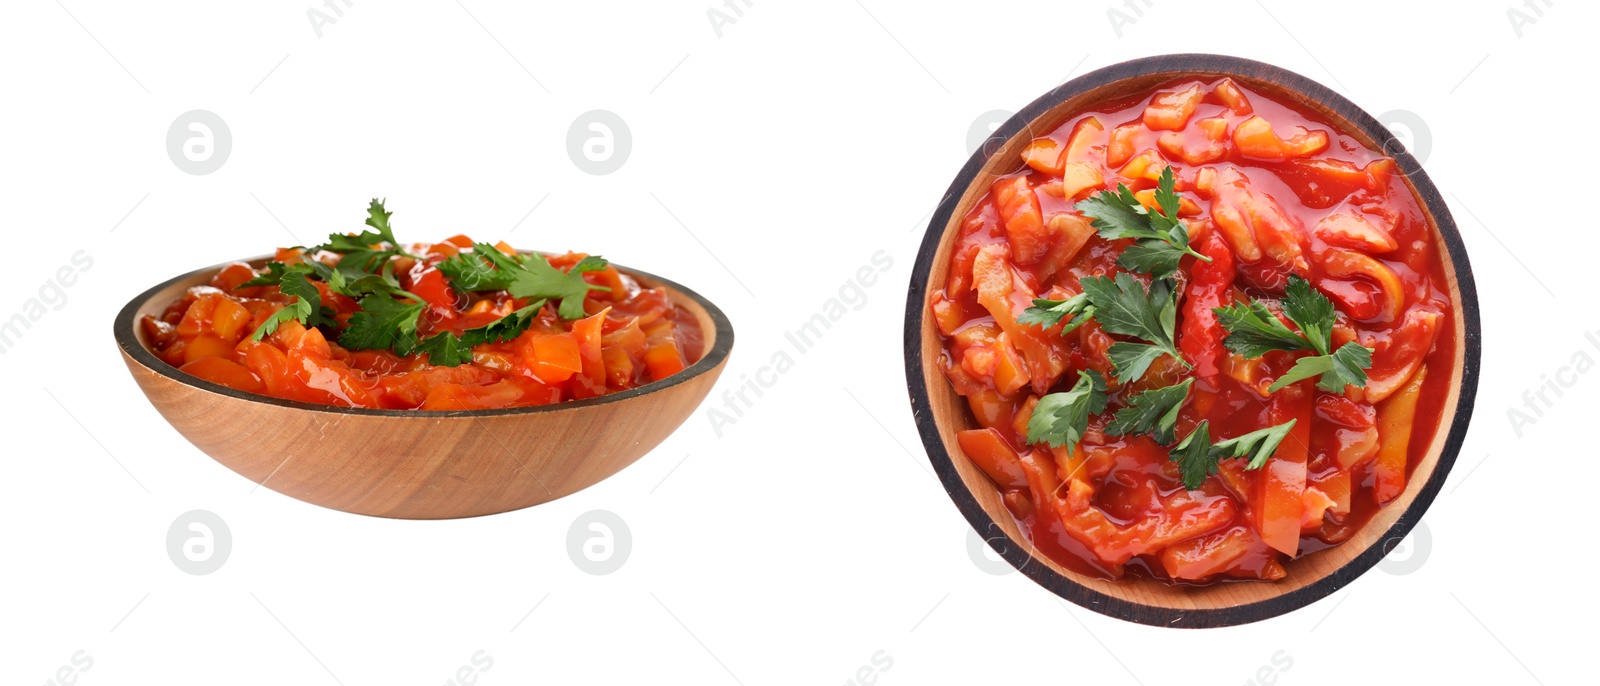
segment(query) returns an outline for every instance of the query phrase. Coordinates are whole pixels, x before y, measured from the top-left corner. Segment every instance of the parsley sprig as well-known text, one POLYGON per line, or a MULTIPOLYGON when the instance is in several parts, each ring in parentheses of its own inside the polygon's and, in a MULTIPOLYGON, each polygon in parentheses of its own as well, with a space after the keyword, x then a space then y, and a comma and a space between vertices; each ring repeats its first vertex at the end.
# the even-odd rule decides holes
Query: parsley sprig
POLYGON ((1077 203, 1074 207, 1084 215, 1090 217, 1100 236, 1108 240, 1135 238, 1135 244, 1127 248, 1118 259, 1118 264, 1126 269, 1160 278, 1171 275, 1178 270, 1180 261, 1186 254, 1210 263, 1211 258, 1197 252, 1190 246, 1190 238, 1186 228, 1177 217, 1180 203, 1175 187, 1175 178, 1172 167, 1168 166, 1161 173, 1155 195, 1158 208, 1146 208, 1125 184, 1119 184, 1116 192, 1103 190, 1077 203))
POLYGON ((1036 404, 1027 426, 1027 440, 1029 444, 1046 443, 1055 447, 1065 447, 1068 452, 1072 452, 1082 440, 1087 428, 1089 416, 1105 412, 1107 401, 1105 380, 1100 374, 1092 370, 1084 370, 1076 383, 1069 391, 1044 395, 1036 404))
POLYGON ((361 310, 353 314, 339 339, 340 346, 353 350, 376 349, 391 349, 403 355, 416 347, 419 320, 427 305, 422 299, 403 291, 409 298, 398 300, 391 293, 373 293, 358 300, 361 310))
POLYGON ((1183 484, 1187 489, 1192 490, 1199 488, 1209 475, 1217 471, 1219 461, 1213 455, 1208 422, 1203 420, 1168 453, 1171 461, 1178 463, 1183 484))
POLYGON ((1169 452, 1170 459, 1179 464, 1182 482, 1187 489, 1192 490, 1199 488, 1208 476, 1217 471, 1220 460, 1232 458, 1248 458, 1246 469, 1253 470, 1263 468, 1299 420, 1292 419, 1287 422, 1214 443, 1210 440, 1209 423, 1203 420, 1169 452))
POLYGON ((1034 299, 1032 307, 1027 308, 1017 319, 1017 323, 1026 325, 1036 324, 1045 329, 1053 327, 1067 317, 1074 317, 1060 330, 1062 335, 1069 333, 1092 319, 1096 309, 1090 302, 1085 292, 1064 300, 1034 299))
POLYGON ((1128 399, 1128 405, 1119 411, 1105 429, 1106 433, 1117 436, 1148 434, 1160 444, 1165 445, 1174 442, 1179 412, 1187 399, 1193 383, 1192 377, 1174 385, 1147 390, 1128 399))
POLYGON ((1065 300, 1035 299, 1032 306, 1024 310, 1016 321, 1021 324, 1037 324, 1045 328, 1053 327, 1069 316, 1074 317, 1060 330, 1063 335, 1095 318, 1108 333, 1139 338, 1147 343, 1120 341, 1113 343, 1107 352, 1117 381, 1124 383, 1140 378, 1161 355, 1170 355, 1186 367, 1190 366, 1175 346, 1176 314, 1176 294, 1170 279, 1156 279, 1148 290, 1127 272, 1119 272, 1114 279, 1101 276, 1084 277, 1079 281, 1084 292, 1065 300))
POLYGON ((440 366, 456 366, 472 361, 472 347, 477 345, 514 339, 528 329, 547 301, 541 299, 484 326, 464 330, 458 337, 454 332, 445 331, 415 343, 415 347, 401 355, 419 351, 428 355, 432 364, 440 366))
POLYGON ((505 290, 515 297, 559 300, 558 313, 563 319, 578 319, 584 316, 583 301, 589 290, 610 291, 608 287, 591 284, 582 278, 583 273, 605 269, 609 265, 605 259, 597 256, 586 256, 566 272, 552 266, 540 255, 507 256, 494 246, 476 242, 472 253, 461 253, 442 262, 438 268, 450 279, 453 286, 462 291, 505 290))
POLYGON ((465 252, 441 262, 438 267, 459 291, 503 290, 530 303, 486 325, 456 333, 446 330, 422 339, 418 327, 429 302, 403 288, 394 274, 394 258, 407 255, 394 235, 384 201, 374 198, 367 208, 366 229, 357 235, 331 234, 326 243, 308 249, 306 260, 292 264, 275 261, 267 263, 265 272, 241 286, 275 286, 295 300, 268 318, 251 336, 257 341, 275 332, 283 322, 294 319, 309 327, 339 328, 332 309, 324 306, 313 277, 326 284, 328 291, 357 300, 360 307, 344 325, 337 341, 348 350, 385 349, 401 355, 426 354, 433 365, 454 366, 470 362, 473 346, 514 339, 528 329, 547 303, 557 301, 557 314, 565 320, 585 317, 583 302, 588 291, 610 289, 586 283, 582 274, 606 268, 609 262, 598 256, 585 257, 565 273, 538 255, 507 256, 492 245, 477 243, 472 252, 465 252), (337 266, 330 266, 314 257, 321 251, 340 255, 337 266))
POLYGON ((1291 274, 1282 304, 1285 314, 1301 331, 1291 330, 1259 300, 1214 308, 1219 321, 1229 333, 1223 344, 1230 350, 1245 357, 1259 357, 1269 351, 1312 351, 1315 355, 1300 358, 1290 370, 1276 380, 1267 390, 1273 392, 1303 379, 1318 377, 1318 388, 1329 392, 1340 393, 1349 385, 1364 387, 1372 360, 1372 350, 1353 342, 1348 342, 1336 350, 1330 351, 1336 315, 1331 301, 1311 287, 1305 279, 1291 274))
POLYGON ((326 243, 310 248, 307 253, 312 256, 321 251, 336 253, 341 256, 337 269, 348 277, 354 278, 380 270, 394 257, 406 255, 393 233, 389 220, 393 213, 385 209, 384 200, 375 198, 370 201, 365 222, 372 229, 353 236, 339 233, 331 234, 326 243))
POLYGON ((1107 352, 1118 381, 1126 383, 1140 378, 1154 361, 1164 355, 1169 355, 1186 367, 1190 367, 1175 345, 1176 299, 1172 283, 1166 279, 1156 279, 1148 290, 1128 272, 1119 272, 1114 279, 1102 276, 1084 277, 1079 281, 1095 310, 1094 316, 1107 333, 1140 338, 1148 343, 1121 341, 1113 343, 1107 352))
POLYGON ((320 291, 306 278, 314 272, 306 263, 289 266, 276 262, 267 264, 268 273, 251 280, 240 286, 277 286, 284 294, 296 298, 293 302, 271 315, 251 334, 251 340, 258 341, 276 332, 280 325, 292 319, 300 322, 307 327, 335 324, 332 309, 322 306, 320 291))

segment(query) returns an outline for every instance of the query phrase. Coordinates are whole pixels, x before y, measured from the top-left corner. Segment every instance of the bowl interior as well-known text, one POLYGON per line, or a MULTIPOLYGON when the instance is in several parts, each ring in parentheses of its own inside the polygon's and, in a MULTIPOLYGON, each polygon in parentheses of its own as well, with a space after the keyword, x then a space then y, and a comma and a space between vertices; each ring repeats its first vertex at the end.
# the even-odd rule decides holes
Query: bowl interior
MULTIPOLYGON (((729 355, 733 340, 731 324, 723 312, 703 296, 672 281, 644 272, 613 264, 620 271, 634 278, 644 288, 663 288, 673 302, 690 313, 699 325, 703 335, 701 359, 673 376, 618 393, 548 405, 487 410, 424 411, 420 410, 389 410, 341 407, 289 400, 240 391, 184 374, 151 353, 140 321, 144 315, 160 316, 167 306, 192 287, 206 284, 223 265, 209 267, 185 274, 153 287, 130 301, 118 315, 114 333, 120 347, 132 358, 155 372, 186 384, 231 397, 276 405, 323 412, 400 416, 436 415, 445 416, 489 416, 551 412, 622 401, 685 381, 719 366, 729 355)), ((258 270, 271 259, 269 255, 242 260, 258 270)))
POLYGON ((1287 611, 1326 595, 1372 565, 1404 537, 1438 489, 1458 448, 1470 411, 1476 380, 1477 340, 1476 300, 1463 246, 1443 201, 1414 160, 1388 136, 1387 130, 1353 104, 1312 81, 1271 66, 1235 58, 1175 55, 1124 63, 1082 77, 1041 98, 998 131, 985 161, 981 150, 965 168, 936 214, 919 257, 908 304, 908 318, 915 319, 917 340, 907 339, 908 369, 915 403, 919 374, 927 413, 918 413, 925 444, 950 493, 976 528, 1014 565, 1063 597, 1101 612, 1149 624, 1196 626, 1242 623, 1287 611), (996 485, 961 452, 955 433, 976 426, 964 399, 954 391, 937 364, 944 345, 932 318, 925 316, 931 285, 945 283, 950 255, 962 220, 997 177, 1022 168, 1021 151, 1036 136, 1048 133, 1078 113, 1108 101, 1118 100, 1182 77, 1225 76, 1284 101, 1297 102, 1372 149, 1389 152, 1406 172, 1406 182, 1429 218, 1455 310, 1454 328, 1440 333, 1456 337, 1450 397, 1446 400, 1439 427, 1401 496, 1380 510, 1366 526, 1343 544, 1288 562, 1288 578, 1275 582, 1221 583, 1203 587, 1172 586, 1150 579, 1101 580, 1073 572, 1042 555, 1029 555, 1026 539, 1002 503, 996 485))

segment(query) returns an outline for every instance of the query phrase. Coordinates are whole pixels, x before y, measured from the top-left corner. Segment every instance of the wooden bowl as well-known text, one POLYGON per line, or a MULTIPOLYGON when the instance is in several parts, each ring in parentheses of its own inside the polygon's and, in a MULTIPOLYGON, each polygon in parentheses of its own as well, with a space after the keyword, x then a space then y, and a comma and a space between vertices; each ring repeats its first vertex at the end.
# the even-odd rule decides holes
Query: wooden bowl
POLYGON ((1316 82, 1281 68, 1240 58, 1215 55, 1167 55, 1133 60, 1094 71, 1055 88, 1013 116, 963 167, 932 217, 918 254, 908 294, 904 344, 907 379, 916 422, 933 466, 958 509, 1002 557, 1033 580, 1067 600, 1109 616, 1156 626, 1209 627, 1243 624, 1279 615, 1327 596, 1376 564, 1411 530, 1441 488, 1461 446, 1473 407, 1480 357, 1480 331, 1475 286, 1462 239, 1441 196, 1417 162, 1378 121, 1345 98, 1316 82), (961 396, 956 394, 937 363, 943 344, 929 312, 929 284, 945 284, 950 254, 962 219, 997 177, 1022 168, 1021 151, 1034 136, 1048 133, 1079 112, 1189 75, 1202 77, 1228 76, 1250 88, 1305 105, 1334 127, 1393 157, 1429 218, 1444 264, 1453 305, 1456 342, 1452 381, 1439 428, 1401 496, 1380 510, 1362 530, 1338 546, 1289 561, 1287 578, 1274 582, 1232 582, 1199 587, 1170 585, 1151 579, 1100 580, 1070 571, 1041 554, 1036 555, 1002 503, 996 485, 960 451, 956 432, 977 426, 961 396))
MULTIPOLYGON (((138 320, 145 314, 159 314, 190 287, 207 283, 221 265, 180 276, 154 287, 130 301, 115 319, 114 334, 129 370, 151 403, 180 434, 213 459, 258 484, 306 502, 352 513, 406 519, 447 519, 499 513, 541 504, 582 490, 620 471, 654 448, 688 418, 709 392, 725 365, 735 338, 729 320, 715 305, 685 287, 649 274, 617 267, 647 287, 664 287, 673 301, 695 315, 706 337, 703 357, 676 375, 636 388, 594 398, 541 406, 471 411, 384 410, 340 407, 288 400, 238 391, 184 374, 149 352, 138 320)), ((250 262, 259 269, 266 257, 250 262)))

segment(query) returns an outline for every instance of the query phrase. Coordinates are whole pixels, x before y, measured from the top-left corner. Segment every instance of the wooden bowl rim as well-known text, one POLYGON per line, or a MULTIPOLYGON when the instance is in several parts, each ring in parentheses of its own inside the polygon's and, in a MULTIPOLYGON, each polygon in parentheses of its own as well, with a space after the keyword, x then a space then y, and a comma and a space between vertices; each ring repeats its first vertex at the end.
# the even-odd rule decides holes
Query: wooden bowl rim
MULTIPOLYGON (((433 419, 448 417, 495 417, 571 411, 628 400, 678 385, 715 369, 729 357, 734 341, 734 333, 730 321, 722 310, 700 294, 675 282, 652 274, 613 263, 618 270, 642 280, 651 286, 664 286, 686 297, 704 309, 714 326, 715 339, 710 349, 703 352, 701 359, 676 374, 631 389, 590 398, 543 405, 477 410, 403 410, 347 407, 292 400, 241 391, 182 373, 177 368, 158 358, 137 339, 136 318, 140 309, 160 292, 176 284, 220 269, 230 262, 188 272, 151 287, 127 303, 114 320, 114 337, 120 349, 149 370, 180 383, 212 393, 246 401, 287 408, 334 414, 387 417, 423 417, 433 419)), ((271 259, 264 255, 236 261, 254 263, 271 259)))
MULTIPOLYGON (((1461 381, 1454 415, 1435 467, 1421 490, 1386 532, 1344 565, 1303 586, 1250 603, 1209 609, 1179 609, 1144 604, 1099 592, 1034 561, 1026 541, 1013 541, 1008 534, 990 537, 983 532, 1006 531, 988 513, 964 483, 941 437, 926 384, 921 350, 929 275, 952 214, 970 185, 980 176, 991 156, 986 145, 973 153, 951 184, 930 219, 914 265, 908 291, 903 349, 909 394, 918 431, 935 472, 958 509, 998 555, 1035 582, 1072 603, 1118 619, 1154 626, 1200 628, 1245 624, 1287 613, 1330 595, 1377 564, 1411 531, 1443 486, 1464 441, 1475 402, 1481 353, 1481 335, 1476 288, 1464 242, 1440 193, 1423 168, 1398 140, 1383 148, 1404 172, 1429 214, 1451 260, 1460 295, 1456 307, 1463 322, 1461 381)), ((990 138, 1008 141, 1057 105, 1077 95, 1121 81, 1158 74, 1235 77, 1267 82, 1336 111, 1374 142, 1393 140, 1388 129, 1355 103, 1319 83, 1282 67, 1235 56, 1211 54, 1168 54, 1134 59, 1103 67, 1066 82, 1033 101, 997 128, 990 138)))

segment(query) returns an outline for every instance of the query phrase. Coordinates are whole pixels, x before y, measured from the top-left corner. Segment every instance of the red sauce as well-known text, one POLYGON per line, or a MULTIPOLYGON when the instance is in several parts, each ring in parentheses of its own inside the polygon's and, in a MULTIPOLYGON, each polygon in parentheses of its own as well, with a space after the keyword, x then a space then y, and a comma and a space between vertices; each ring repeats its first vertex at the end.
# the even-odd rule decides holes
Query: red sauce
POLYGON ((929 305, 946 344, 941 362, 955 390, 966 397, 979 429, 960 432, 963 451, 996 482, 1008 507, 1035 547, 1068 569, 1109 579, 1133 573, 1185 584, 1285 577, 1284 561, 1343 542, 1400 493, 1440 424, 1455 356, 1454 322, 1441 258, 1425 214, 1392 161, 1306 111, 1223 79, 1189 78, 1079 114, 1029 145, 1023 169, 999 179, 965 217, 951 254, 948 282, 931 296, 929 305), (1126 184, 1148 207, 1161 170, 1172 166, 1192 247, 1213 261, 1184 257, 1178 275, 1177 346, 1192 369, 1163 356, 1140 379, 1117 385, 1105 350, 1118 339, 1092 321, 1067 334, 1015 322, 1035 297, 1062 300, 1082 292, 1080 278, 1124 272, 1115 260, 1132 241, 1102 239, 1073 206, 1093 193, 1126 184), (1367 386, 1330 394, 1303 380, 1270 394, 1266 389, 1302 355, 1277 350, 1250 360, 1227 350, 1212 308, 1255 298, 1277 309, 1290 275, 1303 277, 1335 305, 1334 347, 1353 341, 1374 350, 1367 386), (1105 423, 1135 393, 1192 378, 1195 383, 1179 416, 1178 437, 1207 420, 1214 441, 1297 420, 1295 426, 1263 469, 1247 470, 1244 460, 1228 459, 1197 490, 1185 490, 1168 448, 1149 437, 1106 435, 1105 423), (1078 451, 1027 444, 1026 424, 1039 397, 1070 388, 1087 369, 1108 378, 1110 406, 1092 419, 1078 451))
MULTIPOLYGON (((540 405, 613 393, 666 378, 701 359, 704 335, 694 315, 673 303, 664 289, 642 287, 636 280, 610 266, 583 274, 584 281, 610 290, 590 290, 583 302, 583 318, 563 320, 552 301, 539 309, 526 330, 510 339, 471 346, 470 361, 454 366, 434 365, 431 356, 421 352, 401 356, 388 349, 349 350, 339 344, 340 334, 360 307, 358 301, 330 290, 327 282, 313 281, 324 307, 331 308, 333 323, 309 328, 292 318, 257 342, 251 335, 276 312, 297 301, 274 286, 242 286, 264 272, 236 262, 168 306, 160 317, 146 316, 141 323, 152 352, 185 373, 243 391, 313 403, 383 409, 461 410, 540 405)), ((457 289, 437 267, 443 260, 471 250, 473 241, 461 235, 436 244, 416 244, 391 259, 399 286, 426 303, 416 322, 419 339, 486 326, 532 303, 501 291, 457 289)), ((340 256, 329 253, 308 257, 299 250, 280 249, 274 261, 291 264, 314 258, 335 266, 340 256)), ((550 265, 565 272, 586 256, 570 253, 547 258, 550 265)), ((512 249, 502 242, 497 249, 512 255, 512 249)))

